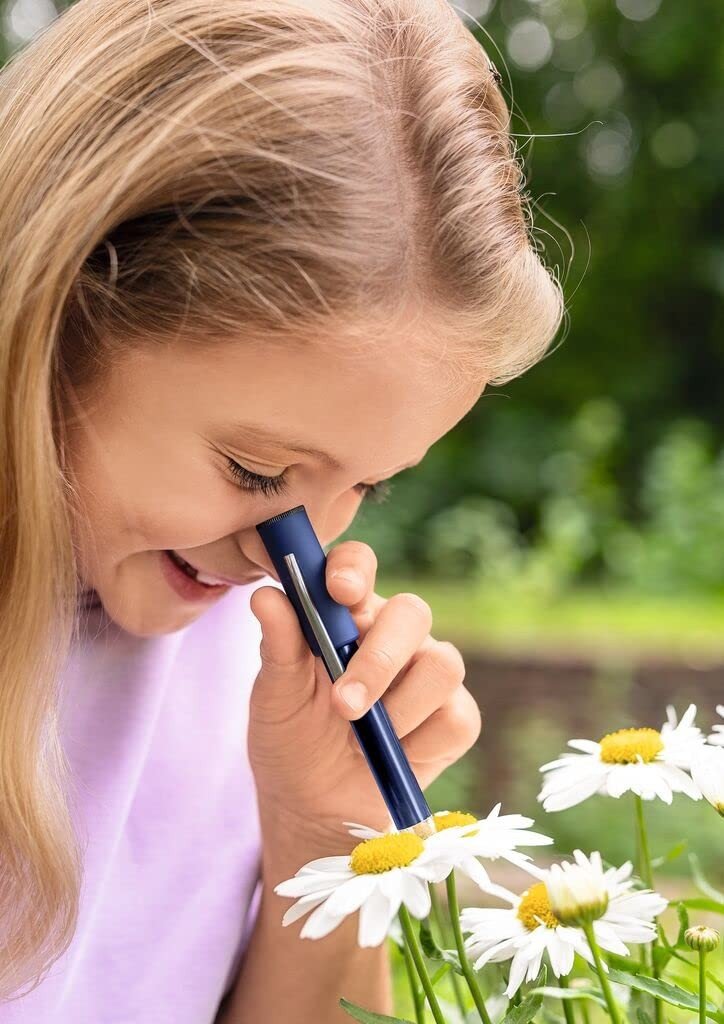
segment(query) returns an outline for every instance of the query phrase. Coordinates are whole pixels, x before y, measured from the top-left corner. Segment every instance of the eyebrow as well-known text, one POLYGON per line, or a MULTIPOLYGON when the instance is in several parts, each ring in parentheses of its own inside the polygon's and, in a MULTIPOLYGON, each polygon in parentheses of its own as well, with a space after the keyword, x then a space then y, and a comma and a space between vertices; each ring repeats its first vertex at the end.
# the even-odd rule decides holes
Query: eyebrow
POLYGON ((304 441, 291 437, 282 437, 269 430, 255 424, 235 423, 231 427, 231 433, 240 441, 255 441, 275 447, 280 450, 296 452, 318 458, 332 468, 338 470, 344 467, 329 453, 311 446, 304 441))
MULTIPOLYGON (((344 467, 331 454, 310 445, 304 441, 291 437, 283 437, 256 424, 249 424, 236 422, 231 425, 231 433, 230 440, 236 439, 240 443, 251 440, 274 447, 282 451, 292 451, 318 458, 330 467, 336 470, 340 470, 344 467)), ((417 462, 411 463, 394 472, 417 465, 422 461, 423 455, 417 462)))

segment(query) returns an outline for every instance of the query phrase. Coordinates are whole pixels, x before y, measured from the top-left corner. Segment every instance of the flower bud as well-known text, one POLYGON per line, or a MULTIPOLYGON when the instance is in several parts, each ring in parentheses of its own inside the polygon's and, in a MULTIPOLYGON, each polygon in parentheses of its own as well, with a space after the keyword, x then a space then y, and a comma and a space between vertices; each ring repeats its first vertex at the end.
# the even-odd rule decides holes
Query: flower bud
POLYGON ((686 930, 684 938, 687 945, 694 950, 705 952, 710 952, 717 948, 720 940, 720 935, 715 929, 704 926, 695 926, 686 930))
POLYGON ((566 864, 553 865, 545 881, 552 912, 563 925, 573 925, 581 927, 603 916, 608 908, 608 893, 601 875, 591 870, 586 870, 579 865, 566 864))

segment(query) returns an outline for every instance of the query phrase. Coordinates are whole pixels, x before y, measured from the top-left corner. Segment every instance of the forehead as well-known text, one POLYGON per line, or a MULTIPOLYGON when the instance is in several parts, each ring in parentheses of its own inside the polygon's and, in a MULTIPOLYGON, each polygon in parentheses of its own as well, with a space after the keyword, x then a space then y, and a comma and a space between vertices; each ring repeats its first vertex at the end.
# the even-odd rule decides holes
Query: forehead
POLYGON ((218 385, 229 419, 256 422, 262 429, 278 432, 281 425, 286 435, 322 448, 348 466, 356 444, 362 449, 384 448, 391 456, 398 451, 403 462, 416 452, 420 454, 460 420, 480 396, 482 381, 462 378, 449 368, 442 356, 438 358, 411 339, 394 339, 388 344, 371 339, 369 345, 347 349, 343 344, 251 345, 240 343, 226 346, 214 376, 224 378, 218 385))
POLYGON ((440 355, 414 337, 397 335, 379 338, 312 342, 250 339, 187 343, 176 341, 129 352, 126 367, 119 369, 115 393, 137 396, 139 409, 151 410, 167 430, 175 424, 235 444, 248 453, 263 452, 283 464, 285 453, 266 436, 272 434, 290 440, 287 448, 309 446, 321 450, 348 472, 381 473, 417 460, 464 416, 478 398, 484 383, 479 379, 466 378, 455 371, 441 348, 440 355))

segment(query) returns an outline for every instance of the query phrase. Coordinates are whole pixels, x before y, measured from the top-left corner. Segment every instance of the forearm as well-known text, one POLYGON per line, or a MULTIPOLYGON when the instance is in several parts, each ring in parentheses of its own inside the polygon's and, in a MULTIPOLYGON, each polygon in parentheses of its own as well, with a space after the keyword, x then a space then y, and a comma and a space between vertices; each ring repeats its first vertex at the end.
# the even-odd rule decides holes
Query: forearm
POLYGON ((291 843, 286 846, 265 852, 262 862, 262 890, 257 919, 236 983, 216 1024, 248 1024, 261 1020, 272 1022, 293 1021, 297 1024, 350 1024, 351 1019, 339 1005, 340 996, 380 1013, 392 1013, 392 999, 389 958, 386 942, 379 947, 362 949, 357 946, 357 914, 353 914, 322 940, 300 939, 299 932, 305 918, 283 928, 281 918, 290 903, 273 892, 274 885, 296 873, 303 863, 316 857, 340 852, 339 850, 309 849, 291 843))

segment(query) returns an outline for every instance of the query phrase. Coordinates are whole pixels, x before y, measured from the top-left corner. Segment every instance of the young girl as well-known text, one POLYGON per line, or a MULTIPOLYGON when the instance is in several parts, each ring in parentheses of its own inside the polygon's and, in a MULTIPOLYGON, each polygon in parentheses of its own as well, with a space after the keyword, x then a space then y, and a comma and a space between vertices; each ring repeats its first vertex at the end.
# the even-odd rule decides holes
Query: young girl
POLYGON ((342 1023, 339 995, 386 1013, 392 1010, 385 948, 358 949, 353 918, 320 942, 303 942, 280 922, 287 904, 272 889, 310 859, 350 849, 346 818, 384 829, 390 821, 349 725, 382 696, 423 788, 475 743, 481 724, 456 647, 431 635, 430 608, 414 593, 383 598, 375 592, 376 558, 369 546, 351 541, 330 548, 326 578, 332 596, 350 608, 362 634, 360 649, 335 687, 308 648, 255 528, 261 520, 303 503, 325 547, 349 528, 366 493, 421 458, 473 407, 486 384, 511 379, 544 354, 562 318, 560 289, 533 246, 497 72, 446 0, 80 0, 11 60, 0 76, 0 372, 2 376, 0 587, 0 830, 2 934, 0 1022, 91 1024, 342 1023))

